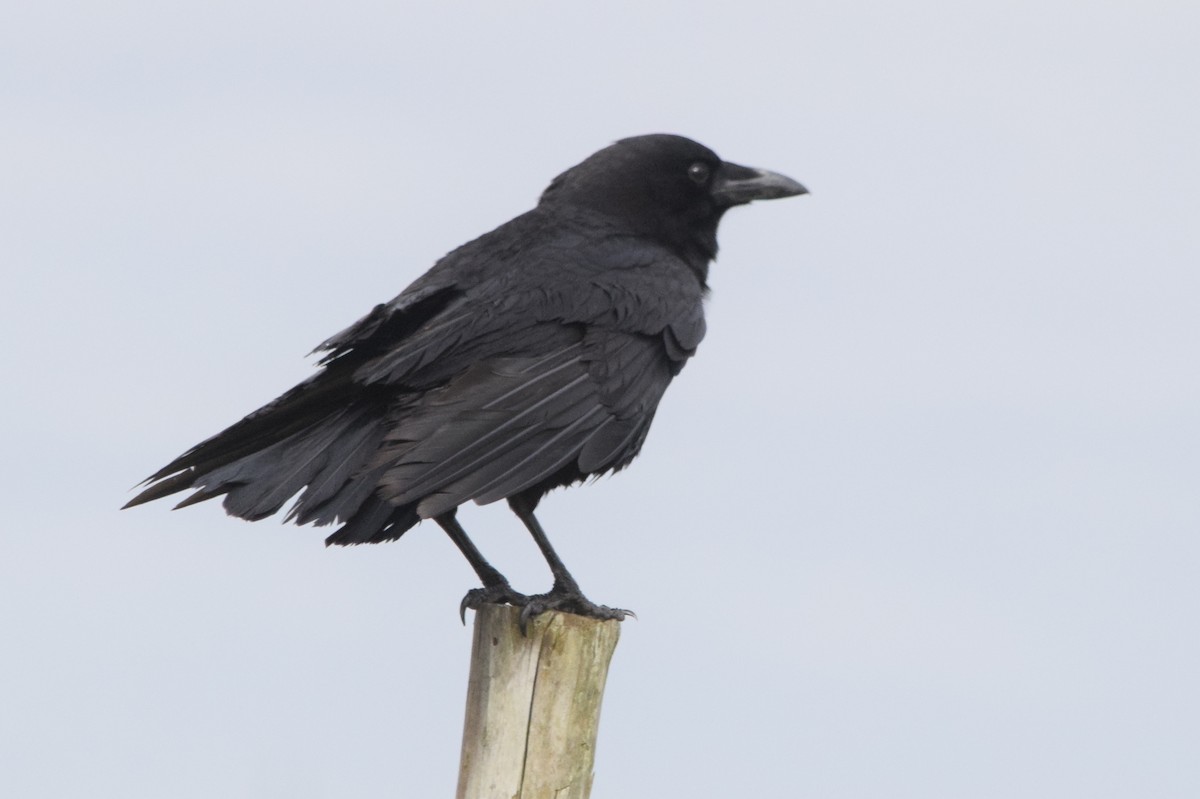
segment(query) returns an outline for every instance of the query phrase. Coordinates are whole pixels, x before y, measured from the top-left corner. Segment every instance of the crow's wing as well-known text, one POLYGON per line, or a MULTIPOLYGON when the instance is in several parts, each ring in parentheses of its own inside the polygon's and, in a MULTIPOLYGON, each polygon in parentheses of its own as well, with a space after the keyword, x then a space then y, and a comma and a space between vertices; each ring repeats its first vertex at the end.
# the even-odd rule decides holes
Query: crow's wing
POLYGON ((625 466, 636 454, 674 370, 662 338, 577 326, 543 325, 538 332, 555 346, 536 356, 496 357, 481 360, 439 390, 429 392, 412 405, 398 408, 387 423, 388 431, 372 465, 385 467, 378 494, 396 507, 414 503, 420 517, 433 517, 469 500, 485 504, 543 484, 558 485, 625 466))

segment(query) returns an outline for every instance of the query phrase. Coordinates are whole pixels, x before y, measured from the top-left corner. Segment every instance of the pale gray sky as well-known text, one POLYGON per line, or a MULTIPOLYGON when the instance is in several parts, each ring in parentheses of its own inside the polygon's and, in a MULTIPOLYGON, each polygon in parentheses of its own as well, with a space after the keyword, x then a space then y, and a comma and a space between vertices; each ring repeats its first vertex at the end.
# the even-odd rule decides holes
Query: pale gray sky
MULTIPOLYGON (((438 528, 424 524, 393 545, 325 551, 322 531, 227 519, 215 503, 171 514, 163 504, 117 513, 138 479, 310 373, 309 348, 403 288, 447 250, 529 208, 551 177, 615 138, 658 130, 690 135, 729 159, 782 171, 807 184, 812 196, 733 211, 723 224, 706 342, 668 394, 641 460, 617 477, 547 497, 542 520, 591 598, 637 610, 616 653, 605 703, 594 797, 1040 798, 1200 796, 1200 584, 1200 232, 1200 60, 1198 7, 1187 2, 809 3, 401 4, 66 2, 11 4, 0 13, 0 249, 5 269, 2 370, 8 387, 0 474, 8 520, 0 566, 0 795, 18 797, 436 797, 454 791, 470 635, 455 615, 473 574, 438 528)), ((543 590, 550 580, 521 526, 501 505, 465 511, 467 529, 521 590, 543 590)))

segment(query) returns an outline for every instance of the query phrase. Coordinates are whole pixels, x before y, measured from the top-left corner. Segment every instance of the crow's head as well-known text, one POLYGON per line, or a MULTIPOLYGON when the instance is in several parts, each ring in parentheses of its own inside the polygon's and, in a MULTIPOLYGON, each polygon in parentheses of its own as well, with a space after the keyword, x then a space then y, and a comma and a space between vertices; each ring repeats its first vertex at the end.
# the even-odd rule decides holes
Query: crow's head
POLYGON ((542 195, 542 206, 561 204, 580 206, 599 211, 640 234, 649 236, 681 252, 690 260, 711 260, 717 252, 716 229, 723 213, 731 207, 760 199, 773 199, 807 193, 801 184, 781 174, 722 161, 715 153, 697 142, 677 135, 655 134, 624 139, 598 152, 556 178, 542 195))

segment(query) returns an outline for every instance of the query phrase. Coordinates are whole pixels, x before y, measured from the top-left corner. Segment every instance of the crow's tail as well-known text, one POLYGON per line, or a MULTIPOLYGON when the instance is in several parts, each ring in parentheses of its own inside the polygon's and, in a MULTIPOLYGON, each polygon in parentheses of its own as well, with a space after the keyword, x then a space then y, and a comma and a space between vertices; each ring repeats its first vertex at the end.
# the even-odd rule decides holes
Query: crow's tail
POLYGON ((374 496, 383 469, 367 466, 381 445, 387 403, 383 397, 360 396, 347 403, 343 394, 313 380, 296 388, 222 432, 191 449, 148 478, 145 489, 126 504, 127 508, 191 489, 197 489, 175 507, 183 507, 220 496, 229 515, 255 521, 276 514, 289 499, 300 494, 286 518, 300 524, 343 524, 328 540, 327 544, 371 543, 394 539, 419 521, 414 505, 395 506, 374 496))

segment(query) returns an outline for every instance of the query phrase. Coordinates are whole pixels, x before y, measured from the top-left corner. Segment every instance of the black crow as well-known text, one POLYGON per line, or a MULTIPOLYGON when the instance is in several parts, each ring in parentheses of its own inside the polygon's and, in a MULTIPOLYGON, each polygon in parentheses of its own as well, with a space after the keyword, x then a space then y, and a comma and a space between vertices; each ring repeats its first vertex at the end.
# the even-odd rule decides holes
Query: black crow
POLYGON ((725 210, 751 201, 803 194, 806 188, 784 175, 722 161, 710 149, 683 137, 659 134, 628 138, 601 150, 553 180, 534 209, 450 253, 396 297, 320 345, 319 372, 217 435, 195 446, 153 474, 126 507, 196 488, 177 508, 223 495, 227 513, 251 521, 271 516, 299 492, 286 518, 299 524, 340 525, 326 544, 376 543, 395 539, 423 519, 434 518, 465 555, 484 585, 466 595, 459 612, 487 601, 522 605, 522 622, 550 608, 601 618, 624 618, 626 611, 590 603, 553 549, 533 511, 549 490, 622 469, 639 453, 666 387, 696 350, 705 332, 704 309, 709 264, 717 252, 716 229, 725 210), (553 572, 553 589, 535 597, 521 594, 481 555, 456 519, 456 507, 466 502, 489 503, 504 498, 531 533, 553 572))

